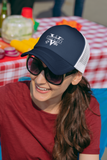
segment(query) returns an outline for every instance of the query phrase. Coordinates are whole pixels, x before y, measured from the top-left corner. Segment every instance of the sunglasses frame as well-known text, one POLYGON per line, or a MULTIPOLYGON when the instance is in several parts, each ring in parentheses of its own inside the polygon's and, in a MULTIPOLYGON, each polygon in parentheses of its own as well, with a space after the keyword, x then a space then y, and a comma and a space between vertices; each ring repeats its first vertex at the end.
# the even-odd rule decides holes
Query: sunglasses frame
MULTIPOLYGON (((42 70, 44 70, 45 79, 50 83, 54 85, 61 85, 65 77, 66 77, 77 72, 77 71, 72 72, 74 71, 72 71, 65 74, 59 76, 62 76, 62 81, 58 84, 56 84, 48 80, 46 74, 48 69, 50 72, 51 72, 49 68, 48 67, 44 67, 41 61, 38 59, 36 60, 40 61, 41 65, 42 65, 42 69, 38 74, 34 74, 29 70, 28 66, 28 62, 29 58, 37 59, 34 57, 36 56, 30 55, 29 54, 27 58, 26 65, 27 69, 32 75, 37 76, 41 73, 42 70)), ((53 74, 54 74, 54 73, 53 72, 53 74)), ((57 76, 57 75, 56 74, 56 76, 57 76)))

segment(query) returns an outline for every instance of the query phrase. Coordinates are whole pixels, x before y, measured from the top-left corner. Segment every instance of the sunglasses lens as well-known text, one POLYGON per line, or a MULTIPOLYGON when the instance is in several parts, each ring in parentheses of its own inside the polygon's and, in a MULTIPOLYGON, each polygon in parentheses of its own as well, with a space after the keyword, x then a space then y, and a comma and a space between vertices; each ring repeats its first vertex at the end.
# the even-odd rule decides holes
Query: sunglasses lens
MULTIPOLYGON (((29 57, 27 63, 27 67, 29 72, 34 75, 39 75, 39 74, 43 69, 44 68, 41 62, 40 60, 39 62, 39 60, 32 57, 29 57)), ((53 73, 46 67, 44 70, 45 72, 45 76, 47 80, 47 81, 55 85, 60 85, 61 84, 63 80, 63 76, 61 75, 56 75, 53 73)))
POLYGON ((53 74, 47 67, 46 73, 46 77, 49 82, 53 84, 57 85, 61 84, 63 80, 63 76, 61 75, 57 75, 53 74))
POLYGON ((30 57, 28 60, 27 67, 30 72, 35 75, 38 75, 39 74, 41 70, 40 71, 41 67, 41 64, 38 60, 33 58, 34 57, 30 57))

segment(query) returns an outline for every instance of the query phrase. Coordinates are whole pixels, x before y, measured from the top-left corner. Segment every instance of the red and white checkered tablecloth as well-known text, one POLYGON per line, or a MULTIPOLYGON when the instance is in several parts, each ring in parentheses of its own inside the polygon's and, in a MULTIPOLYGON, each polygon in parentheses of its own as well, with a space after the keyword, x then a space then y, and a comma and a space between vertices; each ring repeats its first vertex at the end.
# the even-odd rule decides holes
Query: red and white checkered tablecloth
MULTIPOLYGON (((63 19, 65 19, 69 21, 71 20, 75 20, 76 21, 82 25, 82 28, 80 32, 86 37, 90 45, 91 55, 90 59, 86 68, 84 75, 88 80, 89 81, 92 88, 107 88, 107 28, 103 26, 79 17, 60 17, 58 18, 46 18, 36 19, 40 24, 38 28, 38 31, 35 33, 33 35, 34 38, 40 37, 43 32, 50 27, 56 24, 56 22, 60 21, 63 19)), ((10 82, 15 82, 19 79, 18 78, 25 76, 29 76, 29 74, 26 68, 25 62, 26 64, 26 59, 25 58, 21 59, 4 62, 0 62, 0 86, 4 85, 10 82)))

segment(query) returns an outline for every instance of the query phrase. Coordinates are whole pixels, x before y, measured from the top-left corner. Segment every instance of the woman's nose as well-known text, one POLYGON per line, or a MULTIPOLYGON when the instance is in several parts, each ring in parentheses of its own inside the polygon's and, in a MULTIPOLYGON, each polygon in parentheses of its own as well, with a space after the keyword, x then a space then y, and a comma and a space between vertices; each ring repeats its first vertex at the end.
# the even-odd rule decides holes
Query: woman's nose
POLYGON ((43 84, 47 82, 45 76, 44 71, 43 69, 37 77, 36 75, 36 83, 41 84, 43 84))

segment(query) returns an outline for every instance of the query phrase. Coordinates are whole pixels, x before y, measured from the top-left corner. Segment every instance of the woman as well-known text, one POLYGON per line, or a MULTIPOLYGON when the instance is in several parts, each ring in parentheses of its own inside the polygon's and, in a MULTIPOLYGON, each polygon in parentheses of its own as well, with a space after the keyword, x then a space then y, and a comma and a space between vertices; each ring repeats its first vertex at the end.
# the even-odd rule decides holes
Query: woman
POLYGON ((60 26, 54 26, 48 29, 40 38, 39 42, 35 45, 34 49, 21 55, 22 56, 28 55, 27 58, 26 65, 31 77, 31 82, 27 81, 10 84, 0 88, 0 129, 1 137, 2 155, 3 159, 20 160, 18 159, 29 160, 52 160, 50 159, 59 160, 76 160, 78 156, 80 160, 99 160, 99 147, 101 123, 99 105, 96 99, 91 94, 90 86, 86 79, 82 75, 86 67, 90 54, 89 46, 84 36, 79 32, 77 30, 66 25, 62 25, 60 26))

